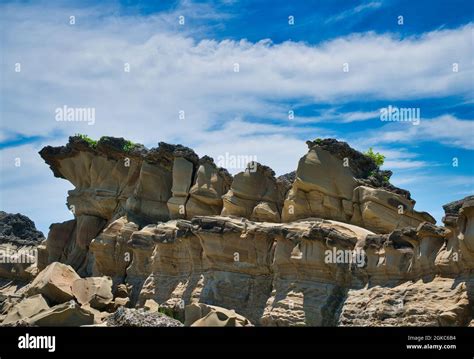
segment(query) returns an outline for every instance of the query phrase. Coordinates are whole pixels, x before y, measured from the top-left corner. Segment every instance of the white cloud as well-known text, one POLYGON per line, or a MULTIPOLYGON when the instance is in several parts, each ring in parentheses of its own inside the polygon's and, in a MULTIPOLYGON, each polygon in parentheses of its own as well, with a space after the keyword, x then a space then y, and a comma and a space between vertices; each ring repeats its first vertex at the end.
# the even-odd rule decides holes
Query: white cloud
POLYGON ((376 130, 367 132, 361 142, 366 144, 377 143, 381 144, 400 143, 406 143, 435 141, 443 144, 447 146, 474 150, 474 121, 470 120, 459 119, 451 115, 444 115, 431 119, 421 119, 419 126, 409 122, 394 122, 386 125, 376 130))
POLYGON ((362 3, 361 4, 351 9, 344 11, 337 15, 329 18, 324 23, 328 23, 340 21, 348 18, 349 17, 353 16, 365 11, 369 10, 373 10, 378 8, 382 6, 382 2, 380 1, 374 1, 370 2, 362 3))
MULTIPOLYGON (((86 132, 94 136, 105 134, 127 136, 137 141, 151 142, 161 138, 186 138, 220 122, 230 120, 236 116, 285 116, 289 110, 280 105, 286 101, 300 101, 341 103, 359 98, 369 99, 456 95, 467 94, 471 87, 469 77, 474 73, 471 58, 472 44, 469 36, 474 28, 472 24, 458 29, 432 32, 418 38, 399 39, 390 35, 360 34, 341 38, 316 46, 290 41, 276 45, 267 40, 254 43, 245 40, 235 41, 194 40, 190 35, 193 30, 200 31, 201 27, 192 27, 193 12, 189 9, 189 24, 181 30, 175 23, 179 9, 169 14, 144 17, 121 17, 108 13, 104 17, 97 9, 76 11, 77 23, 72 26, 67 23, 71 11, 58 9, 38 16, 35 8, 3 6, 2 23, 5 29, 3 79, 2 83, 4 116, 7 120, 2 124, 2 129, 30 134, 45 133, 58 129, 68 132, 86 132), (96 107, 97 120, 94 126, 79 123, 58 123, 54 121, 54 109, 61 105, 96 107), (186 112, 186 125, 173 126, 181 109, 186 112), (460 62, 460 73, 452 73, 451 63, 460 62), (22 62, 22 73, 13 72, 15 62, 22 62), (349 73, 343 73, 342 66, 347 61, 351 67, 349 73), (123 72, 124 63, 130 63, 131 73, 123 72), (240 73, 233 72, 235 62, 240 65, 240 73)), ((349 114, 345 121, 365 120, 364 116, 351 118, 349 114)))

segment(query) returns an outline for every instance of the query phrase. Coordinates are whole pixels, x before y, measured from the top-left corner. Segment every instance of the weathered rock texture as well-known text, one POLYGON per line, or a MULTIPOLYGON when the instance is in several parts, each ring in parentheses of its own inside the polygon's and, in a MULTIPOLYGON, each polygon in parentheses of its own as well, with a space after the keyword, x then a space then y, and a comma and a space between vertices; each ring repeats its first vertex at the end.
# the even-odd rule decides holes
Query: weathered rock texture
POLYGON ((38 247, 45 239, 42 233, 36 229, 34 223, 26 216, 19 214, 10 214, 0 210, 0 280, 8 281, 12 280, 21 282, 31 280, 37 273, 36 263, 38 259, 38 247))
MULTIPOLYGON (((46 147, 40 153, 57 176, 67 179, 77 187, 69 193, 68 202, 75 216, 74 220, 52 225, 46 242, 41 247, 38 269, 44 269, 25 290, 11 289, 20 299, 40 294, 57 305, 35 314, 31 318, 39 318, 29 323, 48 324, 62 312, 70 324, 75 320, 82 325, 136 325, 139 317, 151 325, 176 325, 156 312, 166 312, 190 325, 242 326, 251 325, 278 326, 349 326, 354 325, 373 326, 462 326, 472 324, 474 308, 474 195, 446 205, 445 227, 436 226, 430 214, 415 211, 410 193, 389 183, 391 172, 380 170, 373 160, 344 143, 331 139, 308 142, 309 152, 300 159, 296 171, 277 178, 270 168, 254 162, 233 178, 206 156, 200 158, 188 147, 162 143, 151 151, 123 140, 105 137, 93 145, 79 137, 72 137, 65 147, 46 147), (123 307, 147 307, 145 312, 129 311, 123 307), (62 272, 68 280, 59 280, 55 272, 62 272)), ((11 320, 23 320, 18 301, 12 299, 0 312, 11 320)))
POLYGON ((94 261, 89 254, 89 247, 93 238, 97 237, 109 223, 125 215, 128 219, 140 227, 159 221, 166 221, 172 218, 190 218, 196 214, 219 214, 222 208, 222 195, 228 191, 232 177, 224 170, 216 167, 212 160, 206 156, 201 159, 189 148, 179 145, 172 145, 161 142, 158 147, 147 150, 141 145, 132 144, 122 138, 103 137, 93 145, 81 136, 70 137, 68 145, 60 147, 45 147, 39 153, 50 166, 55 176, 69 180, 76 188, 68 193, 67 201, 68 207, 74 215, 74 220, 51 225, 45 250, 46 263, 42 263, 41 269, 48 263, 59 261, 69 264, 82 275, 91 275, 93 271, 94 261))
POLYGON ((399 189, 389 184, 388 179, 392 173, 385 173, 386 179, 381 181, 377 180, 377 167, 370 158, 352 149, 345 143, 330 140, 324 141, 308 142, 309 152, 299 160, 295 181, 285 200, 282 216, 282 221, 287 222, 302 218, 313 217, 327 218, 354 224, 381 233, 387 233, 395 229, 407 226, 416 226, 425 221, 435 223, 434 219, 426 213, 421 213, 414 210, 414 203, 408 191, 399 189))

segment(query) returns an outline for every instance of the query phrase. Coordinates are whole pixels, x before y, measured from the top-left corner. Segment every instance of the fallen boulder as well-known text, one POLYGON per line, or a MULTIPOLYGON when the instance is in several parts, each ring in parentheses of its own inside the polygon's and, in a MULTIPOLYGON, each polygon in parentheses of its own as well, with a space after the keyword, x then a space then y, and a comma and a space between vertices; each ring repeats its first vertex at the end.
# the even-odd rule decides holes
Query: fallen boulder
POLYGON ((38 294, 24 299, 20 302, 16 304, 10 309, 6 315, 5 319, 3 320, 2 325, 15 323, 20 322, 39 313, 49 309, 47 302, 41 294, 38 294))
POLYGON ((94 324, 94 313, 86 308, 79 306, 73 299, 72 301, 57 305, 47 310, 41 312, 29 318, 27 321, 30 325, 41 326, 78 326, 94 324))
POLYGON ((62 303, 71 299, 73 299, 72 286, 73 282, 80 278, 71 266, 63 264, 58 262, 54 262, 41 271, 33 281, 30 286, 27 292, 28 297, 39 293, 43 295, 54 303, 62 303))
POLYGON ((112 289, 112 279, 109 277, 87 277, 89 278, 78 279, 73 282, 72 287, 72 292, 74 296, 81 305, 89 304, 92 308, 99 309, 103 309, 113 300, 112 289))
POLYGON ((221 307, 209 305, 201 303, 195 303, 185 307, 185 326, 202 327, 232 327, 253 326, 248 319, 238 314, 233 310, 229 310, 221 307))

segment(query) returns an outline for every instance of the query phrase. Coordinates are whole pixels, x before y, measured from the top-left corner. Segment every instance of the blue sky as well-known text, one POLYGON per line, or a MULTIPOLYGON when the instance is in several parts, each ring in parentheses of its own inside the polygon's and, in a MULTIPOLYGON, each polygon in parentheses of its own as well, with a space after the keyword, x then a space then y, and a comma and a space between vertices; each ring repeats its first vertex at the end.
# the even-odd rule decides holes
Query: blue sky
POLYGON ((200 155, 208 154, 216 158, 225 153, 256 156, 259 162, 269 165, 279 174, 294 170, 300 157, 306 152, 305 140, 320 137, 336 137, 363 151, 371 147, 387 156, 385 168, 393 170, 392 183, 411 191, 418 210, 425 210, 441 220, 443 204, 474 193, 473 53, 474 5, 472 1, 397 1, 393 0, 343 1, 107 1, 97 4, 92 1, 40 1, 2 2, 0 6, 1 54, 0 209, 12 212, 20 212, 30 216, 45 233, 50 223, 71 219, 64 202, 71 184, 54 176, 36 153, 44 146, 65 144, 68 136, 78 132, 97 138, 103 135, 122 136, 151 147, 162 141, 192 146, 200 155), (420 125, 407 122, 382 122, 379 109, 389 106, 421 109, 420 125), (95 108, 96 123, 55 121, 55 109, 63 106, 95 108), (130 65, 130 72, 123 72, 125 62, 130 65), (15 72, 16 63, 21 63, 21 72, 15 72), (177 118, 180 111, 185 111, 185 119, 177 118), (343 64, 348 64, 349 72, 343 72, 343 64), (21 158, 21 166, 15 166, 16 158, 21 158), (75 23, 70 25, 70 15, 75 17, 75 23), (294 118, 288 118, 289 111, 294 111, 294 118), (239 72, 234 72, 235 63, 239 65, 239 72))

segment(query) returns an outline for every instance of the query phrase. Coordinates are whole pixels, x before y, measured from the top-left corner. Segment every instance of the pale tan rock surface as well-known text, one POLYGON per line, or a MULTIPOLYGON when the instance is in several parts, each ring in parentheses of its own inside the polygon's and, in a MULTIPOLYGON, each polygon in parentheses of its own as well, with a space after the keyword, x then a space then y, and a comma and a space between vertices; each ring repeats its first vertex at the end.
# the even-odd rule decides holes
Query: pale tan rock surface
POLYGON ((388 233, 395 229, 407 226, 417 226, 424 221, 435 223, 434 219, 426 213, 421 213, 414 210, 414 202, 405 191, 394 187, 387 182, 379 183, 379 187, 370 187, 361 183, 374 183, 366 179, 369 174, 364 174, 364 169, 378 170, 376 166, 369 158, 340 142, 325 141, 308 142, 309 152, 300 159, 296 172, 296 179, 286 197, 282 214, 282 222, 288 222, 302 218, 315 217, 336 220, 355 224, 379 233, 388 233), (362 180, 356 177, 362 175, 362 180))
POLYGON ((73 298, 72 285, 74 281, 80 278, 72 267, 58 262, 54 262, 47 267, 37 275, 30 285, 27 294, 30 295, 41 294, 50 300, 54 303, 61 303, 73 298))
POLYGON ((250 322, 244 317, 238 314, 233 310, 230 310, 223 308, 200 303, 198 304, 192 304, 187 306, 185 310, 185 326, 202 327, 237 327, 252 326, 250 322))
POLYGON ((89 277, 75 280, 72 284, 72 292, 77 301, 82 305, 88 304, 91 307, 95 309, 104 309, 113 300, 112 287, 112 281, 110 277, 89 277))
POLYGON ((50 327, 51 326, 78 326, 94 324, 94 313, 86 307, 82 307, 72 300, 71 301, 60 304, 43 311, 27 319, 27 321, 30 325, 50 327))
POLYGON ((256 221, 277 222, 282 221, 280 216, 283 198, 280 197, 280 192, 274 172, 268 167, 255 162, 250 162, 245 171, 238 174, 234 177, 230 190, 223 196, 223 208, 221 214, 223 216, 236 216, 251 219, 256 221))
POLYGON ((130 264, 132 257, 131 248, 128 243, 132 233, 138 230, 138 226, 134 223, 127 220, 126 216, 123 216, 109 224, 91 243, 90 250, 94 256, 94 265, 92 271, 93 275, 99 275, 109 276, 112 278, 114 285, 122 283, 126 275, 126 269, 130 264))
POLYGON ((205 156, 199 160, 199 166, 197 170, 194 183, 189 192, 189 198, 186 204, 186 218, 190 219, 195 216, 204 215, 217 215, 221 213, 223 205, 222 196, 227 193, 232 182, 232 177, 225 169, 217 167, 214 163, 213 159, 207 156, 205 156))
POLYGON ((350 290, 347 294, 347 299, 344 303, 338 323, 341 326, 466 326, 471 318, 470 307, 465 283, 457 283, 455 279, 435 277, 430 283, 419 280, 415 282, 405 282, 395 287, 385 288, 378 286, 356 290, 350 290))
POLYGON ((2 322, 2 324, 11 324, 16 322, 25 320, 41 312, 49 309, 47 302, 41 294, 37 294, 26 298, 21 301, 9 309, 8 313, 7 313, 5 318, 2 322))
POLYGON ((143 308, 151 312, 158 312, 159 308, 159 304, 155 301, 153 299, 150 299, 146 300, 144 305, 143 308))

